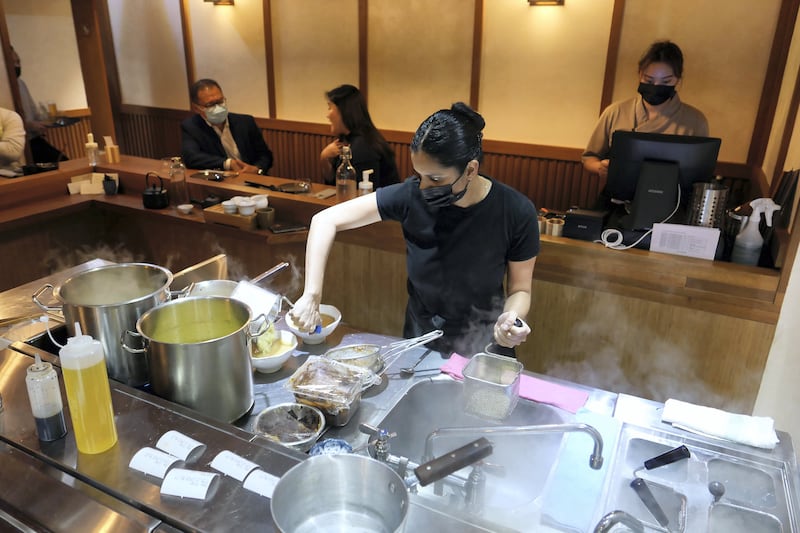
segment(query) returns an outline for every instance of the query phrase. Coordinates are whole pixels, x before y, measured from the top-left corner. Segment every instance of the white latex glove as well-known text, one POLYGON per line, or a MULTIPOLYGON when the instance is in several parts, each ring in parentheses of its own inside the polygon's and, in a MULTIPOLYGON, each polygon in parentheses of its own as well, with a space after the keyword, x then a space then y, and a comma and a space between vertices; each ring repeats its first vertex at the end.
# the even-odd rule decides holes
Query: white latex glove
POLYGON ((512 311, 508 311, 501 314, 498 318, 494 327, 494 334, 495 342, 501 346, 512 348, 520 344, 526 340, 531 331, 530 327, 523 320, 519 319, 516 312, 512 311))
POLYGON ((311 333, 315 332, 317 327, 321 327, 322 321, 319 311, 319 303, 316 298, 309 296, 304 293, 295 303, 291 310, 287 311, 295 328, 301 331, 311 333))

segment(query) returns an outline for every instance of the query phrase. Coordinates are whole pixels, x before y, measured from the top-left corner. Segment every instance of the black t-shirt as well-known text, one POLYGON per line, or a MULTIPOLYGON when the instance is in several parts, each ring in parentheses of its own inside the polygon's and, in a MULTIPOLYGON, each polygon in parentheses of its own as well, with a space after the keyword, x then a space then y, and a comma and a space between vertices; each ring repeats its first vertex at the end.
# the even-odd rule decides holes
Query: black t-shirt
POLYGON ((455 350, 468 355, 481 351, 492 338, 493 325, 502 311, 505 299, 503 286, 508 261, 526 261, 539 254, 539 238, 536 208, 529 199, 514 189, 493 180, 488 196, 477 204, 466 208, 453 206, 437 209, 429 208, 420 194, 418 177, 412 177, 402 183, 377 190, 377 201, 380 214, 383 220, 396 220, 401 223, 407 247, 408 300, 404 336, 411 337, 436 329, 443 329, 446 337, 435 347, 441 351, 455 350))

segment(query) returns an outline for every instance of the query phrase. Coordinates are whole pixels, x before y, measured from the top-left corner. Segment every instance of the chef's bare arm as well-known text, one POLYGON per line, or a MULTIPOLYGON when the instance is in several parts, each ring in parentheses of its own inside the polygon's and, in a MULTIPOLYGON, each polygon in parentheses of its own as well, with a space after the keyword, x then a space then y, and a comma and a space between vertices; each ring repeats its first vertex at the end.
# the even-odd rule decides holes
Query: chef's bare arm
POLYGON ((306 253, 304 294, 296 302, 291 314, 300 329, 313 329, 320 320, 318 313, 323 287, 325 270, 330 251, 333 245, 337 232, 360 227, 381 221, 375 193, 373 193, 338 204, 319 212, 312 219, 307 240, 306 253))
POLYGON ((528 260, 508 263, 507 286, 507 296, 504 306, 504 311, 497 320, 495 327, 495 341, 503 346, 512 347, 524 342, 531 330, 525 322, 520 326, 513 325, 517 317, 525 318, 530 310, 532 283, 532 278, 536 257, 528 260))

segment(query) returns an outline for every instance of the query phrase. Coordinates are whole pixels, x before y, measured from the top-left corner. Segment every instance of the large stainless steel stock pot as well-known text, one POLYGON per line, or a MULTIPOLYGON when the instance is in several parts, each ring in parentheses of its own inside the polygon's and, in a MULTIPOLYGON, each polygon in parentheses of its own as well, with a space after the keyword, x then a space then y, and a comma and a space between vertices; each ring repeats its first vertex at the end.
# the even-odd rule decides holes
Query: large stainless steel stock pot
POLYGON ((150 383, 154 393, 167 399, 194 409, 213 418, 227 422, 232 422, 248 412, 254 403, 252 375, 249 347, 251 340, 264 332, 269 325, 263 314, 252 321, 250 308, 245 303, 231 298, 210 296, 179 298, 145 312, 136 324, 136 332, 127 331, 124 349, 134 353, 146 352, 150 375, 150 383), (134 337, 142 340, 142 346, 131 347, 134 337))
POLYGON ((122 263, 103 266, 82 272, 66 280, 58 288, 48 283, 33 294, 33 301, 44 311, 62 311, 69 334, 74 337, 76 322, 80 324, 82 332, 90 335, 100 341, 104 347, 109 377, 133 386, 142 386, 149 381, 146 358, 122 349, 120 338, 125 331, 134 328, 138 320, 145 312, 169 299, 170 295, 169 288, 173 277, 170 271, 160 266, 142 263, 122 263), (53 306, 42 303, 39 298, 49 289, 60 305, 53 306))

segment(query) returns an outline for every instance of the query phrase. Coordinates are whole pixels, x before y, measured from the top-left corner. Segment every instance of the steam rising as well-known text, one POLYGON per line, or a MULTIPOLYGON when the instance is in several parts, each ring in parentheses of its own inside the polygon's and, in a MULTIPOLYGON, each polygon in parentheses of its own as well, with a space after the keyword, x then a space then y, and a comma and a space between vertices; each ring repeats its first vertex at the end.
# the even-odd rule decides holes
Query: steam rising
MULTIPOLYGON (((595 302, 578 315, 584 319, 574 325, 559 361, 545 369, 545 374, 616 393, 625 393, 662 402, 672 398, 703 405, 709 405, 737 412, 747 412, 751 407, 746 401, 727 398, 712 390, 697 374, 708 364, 705 360, 691 357, 680 345, 682 333, 675 324, 666 324, 658 330, 647 329, 645 321, 622 308, 612 309, 604 303, 595 302), (621 339, 635 339, 635 344, 628 342, 623 349, 621 339)), ((750 377, 755 388, 760 377, 754 373, 750 377)), ((546 325, 537 334, 546 335, 546 325)), ((692 327, 702 328, 707 326, 698 324, 692 327)), ((528 339, 535 343, 535 336, 528 339)), ((707 348, 713 350, 713 344, 707 348)))

